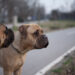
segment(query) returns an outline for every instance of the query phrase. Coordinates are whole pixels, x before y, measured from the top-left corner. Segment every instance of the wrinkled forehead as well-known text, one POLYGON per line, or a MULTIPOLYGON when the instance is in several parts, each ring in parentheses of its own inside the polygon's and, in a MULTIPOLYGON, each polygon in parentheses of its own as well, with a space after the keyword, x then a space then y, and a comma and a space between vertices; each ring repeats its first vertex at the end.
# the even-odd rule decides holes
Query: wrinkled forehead
POLYGON ((42 29, 39 25, 35 24, 36 25, 29 25, 29 29, 28 27, 27 32, 32 33, 33 33, 37 30, 42 31, 42 29))

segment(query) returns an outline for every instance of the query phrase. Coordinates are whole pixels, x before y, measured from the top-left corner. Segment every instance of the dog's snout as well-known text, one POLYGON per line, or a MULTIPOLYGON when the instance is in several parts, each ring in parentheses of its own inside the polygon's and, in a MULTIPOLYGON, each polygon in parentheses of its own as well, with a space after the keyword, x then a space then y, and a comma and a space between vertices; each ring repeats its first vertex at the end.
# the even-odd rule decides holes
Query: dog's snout
POLYGON ((47 41, 47 39, 46 35, 42 35, 42 39, 46 39, 47 41))
POLYGON ((43 46, 46 47, 47 47, 49 43, 48 40, 47 36, 45 35, 40 36, 42 37, 43 46))
POLYGON ((48 41, 46 42, 44 47, 47 47, 49 43, 48 41))

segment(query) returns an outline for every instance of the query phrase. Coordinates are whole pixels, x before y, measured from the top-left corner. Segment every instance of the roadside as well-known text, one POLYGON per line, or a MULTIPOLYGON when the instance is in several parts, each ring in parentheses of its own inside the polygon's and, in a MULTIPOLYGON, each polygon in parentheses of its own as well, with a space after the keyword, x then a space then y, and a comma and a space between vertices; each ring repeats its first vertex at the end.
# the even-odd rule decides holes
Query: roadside
POLYGON ((74 51, 72 52, 65 57, 64 58, 64 59, 53 67, 52 68, 49 72, 48 71, 46 75, 75 75, 75 51, 74 51))
MULTIPOLYGON (((44 32, 51 32, 56 30, 60 30, 60 29, 72 28, 72 27, 75 27, 75 21, 43 21, 43 22, 30 22, 29 24, 31 23, 34 24, 36 23, 39 24, 43 28, 44 32)), ((17 26, 13 26, 13 29, 15 31, 17 30, 17 26)), ((22 24, 19 24, 18 26, 22 25, 22 24)), ((24 24, 24 23, 23 23, 24 24)))
POLYGON ((48 32, 57 30, 64 29, 68 28, 75 27, 75 21, 46 21, 48 22, 38 23, 42 28, 43 28, 45 32, 48 32))
POLYGON ((63 55, 59 57, 51 63, 49 64, 44 68, 37 73, 35 74, 38 75, 75 75, 75 47, 72 48, 65 53, 63 55))
MULTIPOLYGON (((55 65, 45 75, 75 75, 74 69, 75 69, 75 64, 74 64, 75 63, 74 58, 75 58, 75 51, 74 51, 70 54, 64 57, 64 59, 62 59, 62 61, 59 62, 58 64, 55 65), (69 73, 70 71, 71 73, 69 73), (73 65, 74 65, 74 66, 73 65)), ((75 27, 75 22, 74 21, 50 21, 50 22, 42 22, 42 23, 38 23, 44 29, 44 32, 52 32, 52 31, 61 30, 61 29, 72 28, 72 27, 75 27)), ((15 30, 16 31, 17 30, 17 27, 16 26, 13 26, 13 30, 15 30)), ((44 74, 40 74, 40 75, 44 75, 44 74)), ((38 75, 38 74, 37 74, 38 75)))
MULTIPOLYGON (((35 75, 35 73, 36 73, 41 69, 43 68, 50 63, 55 60, 60 56, 66 52, 75 45, 75 28, 68 28, 70 29, 60 30, 58 32, 58 29, 55 33, 55 31, 50 33, 47 33, 47 35, 49 39, 50 44, 49 45, 46 49, 38 50, 34 50, 27 53, 27 55, 25 63, 23 67, 23 71, 22 75, 26 75, 24 74, 29 75, 35 75)), ((2 75, 2 71, 0 68, 0 75, 2 75)))

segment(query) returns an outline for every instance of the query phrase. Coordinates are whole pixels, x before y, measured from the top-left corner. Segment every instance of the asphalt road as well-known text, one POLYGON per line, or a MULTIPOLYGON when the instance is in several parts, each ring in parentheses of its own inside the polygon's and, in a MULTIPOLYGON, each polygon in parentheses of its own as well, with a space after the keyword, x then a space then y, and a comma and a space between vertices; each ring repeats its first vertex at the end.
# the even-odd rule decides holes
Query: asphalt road
MULTIPOLYGON (((22 75, 35 75, 36 71, 37 72, 44 67, 53 61, 64 53, 68 50, 74 46, 75 46, 75 28, 70 28, 70 29, 55 31, 57 32, 52 32, 47 34, 49 40, 49 44, 48 48, 39 50, 34 50, 27 53, 27 55, 23 69, 23 71, 22 75)), ((0 69, 0 75, 4 74, 2 73, 2 69, 0 69)))

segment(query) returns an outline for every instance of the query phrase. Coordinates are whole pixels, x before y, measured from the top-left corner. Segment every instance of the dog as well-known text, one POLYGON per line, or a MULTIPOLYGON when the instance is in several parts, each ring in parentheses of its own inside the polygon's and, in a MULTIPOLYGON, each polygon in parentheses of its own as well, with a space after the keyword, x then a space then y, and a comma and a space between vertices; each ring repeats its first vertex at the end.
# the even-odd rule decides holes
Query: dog
POLYGON ((14 34, 12 30, 7 28, 5 25, 1 24, 0 25, 0 49, 3 48, 5 48, 9 46, 14 40, 14 34))
POLYGON ((46 48, 48 45, 49 44, 47 36, 45 35, 44 34, 42 29, 39 25, 33 24, 27 25, 29 24, 24 24, 26 25, 22 25, 17 29, 19 30, 15 33, 14 34, 15 38, 14 36, 14 42, 7 48, 3 48, 5 49, 0 50, 0 66, 4 68, 3 69, 4 75, 12 75, 13 72, 13 75, 23 75, 21 74, 23 65, 26 57, 26 53, 31 50, 35 49, 39 49, 46 48))

